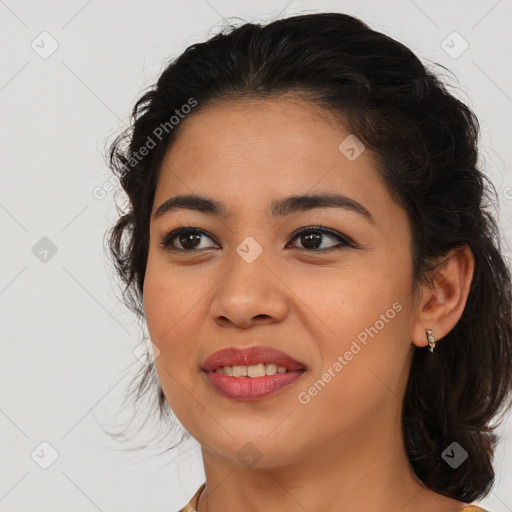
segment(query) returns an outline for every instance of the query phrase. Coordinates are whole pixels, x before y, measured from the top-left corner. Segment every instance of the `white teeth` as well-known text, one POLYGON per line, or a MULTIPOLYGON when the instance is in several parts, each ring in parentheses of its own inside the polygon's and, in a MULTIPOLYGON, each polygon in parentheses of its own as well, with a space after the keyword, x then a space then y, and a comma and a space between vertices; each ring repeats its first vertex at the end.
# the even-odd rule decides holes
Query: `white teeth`
POLYGON ((247 367, 247 375, 250 377, 261 377, 265 375, 266 374, 265 365, 263 364, 255 364, 257 365, 252 365, 247 367))
POLYGON ((268 363, 266 364, 265 365, 265 371, 266 375, 274 375, 276 372, 277 374, 277 365, 272 363, 268 363))
POLYGON ((285 367, 277 365, 273 363, 258 364, 245 366, 232 366, 218 367, 215 372, 235 377, 245 377, 247 376, 253 378, 261 377, 267 375, 273 375, 277 373, 284 373, 288 371, 285 367))
POLYGON ((248 375, 248 367, 246 366, 233 366, 233 377, 243 377, 248 375))

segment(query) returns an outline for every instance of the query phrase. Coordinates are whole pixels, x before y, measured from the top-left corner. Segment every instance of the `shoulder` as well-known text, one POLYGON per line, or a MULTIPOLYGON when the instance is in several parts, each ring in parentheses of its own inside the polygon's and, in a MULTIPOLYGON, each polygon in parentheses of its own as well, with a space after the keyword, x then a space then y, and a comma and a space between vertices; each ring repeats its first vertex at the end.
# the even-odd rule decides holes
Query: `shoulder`
POLYGON ((489 512, 487 510, 475 505, 468 505, 462 508, 461 511, 462 512, 489 512))
POLYGON ((178 512, 195 512, 195 508, 199 499, 199 497, 201 493, 206 486, 206 482, 204 482, 199 488, 189 502, 189 503, 179 510, 178 512))

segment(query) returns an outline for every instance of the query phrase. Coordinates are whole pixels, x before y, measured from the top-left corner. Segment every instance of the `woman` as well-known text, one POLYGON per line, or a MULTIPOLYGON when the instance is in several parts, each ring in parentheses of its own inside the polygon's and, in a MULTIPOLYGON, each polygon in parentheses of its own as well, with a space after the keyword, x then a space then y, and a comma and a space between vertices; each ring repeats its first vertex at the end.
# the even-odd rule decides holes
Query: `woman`
POLYGON ((496 441, 492 421, 510 407, 512 358, 511 277, 500 251, 497 223, 485 209, 488 189, 485 175, 477 168, 478 119, 406 47, 347 14, 328 13, 290 17, 264 26, 249 24, 224 31, 202 44, 192 45, 165 69, 157 83, 134 107, 132 128, 113 143, 109 160, 131 202, 110 233, 110 247, 125 288, 127 302, 145 321, 155 349, 155 362, 142 377, 141 390, 157 372, 160 414, 174 413, 188 433, 201 444, 206 481, 182 511, 215 512, 230 510, 303 511, 432 511, 484 510, 467 504, 488 494, 493 483, 492 456, 496 441))

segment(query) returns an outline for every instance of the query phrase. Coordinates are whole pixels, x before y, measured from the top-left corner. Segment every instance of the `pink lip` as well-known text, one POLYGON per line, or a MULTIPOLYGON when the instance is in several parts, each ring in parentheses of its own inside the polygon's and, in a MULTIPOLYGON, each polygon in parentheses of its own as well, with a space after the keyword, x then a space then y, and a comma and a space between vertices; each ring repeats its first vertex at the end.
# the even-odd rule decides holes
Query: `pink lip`
POLYGON ((298 370, 294 371, 289 371, 283 374, 267 375, 255 378, 247 377, 234 377, 216 372, 204 372, 208 381, 215 391, 226 397, 240 401, 253 401, 262 399, 275 393, 286 387, 290 386, 305 374, 306 370, 298 370))
POLYGON ((230 348, 219 351, 209 356, 203 364, 202 369, 214 390, 226 397, 242 401, 253 401, 267 397, 296 382, 306 371, 305 365, 281 351, 266 346, 253 346, 244 348, 230 348), (261 363, 274 363, 289 370, 285 373, 278 373, 255 378, 249 377, 232 377, 215 371, 218 367, 227 366, 248 366, 261 363))
POLYGON ((207 372, 214 372, 218 367, 225 366, 246 366, 264 363, 273 363, 286 368, 291 371, 306 369, 305 365, 296 360, 287 354, 279 350, 264 346, 255 346, 240 348, 231 347, 214 353, 207 358, 202 365, 202 369, 207 372))

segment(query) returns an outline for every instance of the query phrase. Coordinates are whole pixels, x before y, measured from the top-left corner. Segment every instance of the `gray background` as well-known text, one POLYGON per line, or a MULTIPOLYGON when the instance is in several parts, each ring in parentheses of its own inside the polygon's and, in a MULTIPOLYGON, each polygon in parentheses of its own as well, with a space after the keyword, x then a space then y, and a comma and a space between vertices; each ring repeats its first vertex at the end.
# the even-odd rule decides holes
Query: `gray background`
MULTIPOLYGON (((500 196, 498 217, 504 236, 506 254, 510 261, 512 197, 510 120, 512 116, 512 69, 510 65, 512 1, 316 1, 244 1, 208 0, 163 2, 82 0, 65 2, 0 0, 2 57, 0 93, 2 151, 1 156, 0 220, 3 249, 0 253, 0 307, 2 323, 0 370, 0 511, 175 511, 186 503, 204 479, 198 446, 192 439, 176 452, 160 456, 149 450, 129 453, 102 431, 122 415, 116 413, 130 377, 142 363, 134 354, 142 335, 133 315, 121 304, 112 270, 104 254, 103 235, 115 217, 113 181, 102 157, 105 140, 123 128, 130 110, 143 88, 154 82, 167 58, 177 55, 191 43, 204 40, 226 17, 237 16, 247 20, 260 20, 298 13, 329 10, 350 13, 411 47, 419 57, 443 64, 456 74, 461 91, 455 93, 470 105, 482 122, 481 163, 493 179, 500 196), (100 187, 105 193, 101 200, 94 192, 100 187)), ((482 503, 494 512, 512 511, 512 420, 500 432, 504 439, 496 455, 497 484, 490 495, 482 503)))

